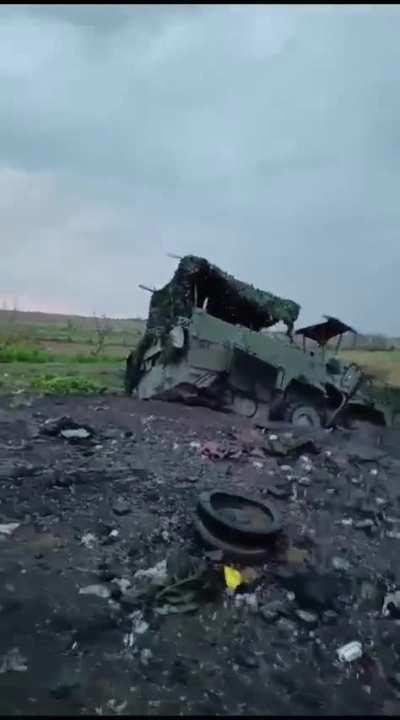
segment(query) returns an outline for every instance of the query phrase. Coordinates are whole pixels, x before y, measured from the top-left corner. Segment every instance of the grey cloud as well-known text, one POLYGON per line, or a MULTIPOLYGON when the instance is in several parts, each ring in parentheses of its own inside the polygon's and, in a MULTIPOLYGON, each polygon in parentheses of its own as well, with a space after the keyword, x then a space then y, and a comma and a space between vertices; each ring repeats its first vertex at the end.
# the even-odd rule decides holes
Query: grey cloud
POLYGON ((138 281, 165 283, 174 267, 164 256, 166 251, 202 253, 243 279, 300 301, 305 323, 325 312, 340 315, 363 330, 399 332, 397 316, 386 308, 395 307, 393 269, 400 261, 397 233, 400 217, 398 202, 400 110, 398 91, 400 10, 395 6, 67 6, 3 6, 0 10, 0 166, 19 173, 12 196, 7 195, 7 282, 19 292, 21 257, 25 248, 29 262, 23 274, 33 296, 36 285, 61 301, 71 293, 84 310, 94 304, 127 315, 146 312, 148 299, 136 289, 138 281), (26 200, 25 177, 47 189, 36 201, 28 236, 20 223, 26 200), (68 283, 57 268, 55 250, 62 246, 62 272, 70 271, 68 283), (119 288, 107 281, 111 269, 119 288), (370 300, 371 283, 374 287, 374 303, 370 300))

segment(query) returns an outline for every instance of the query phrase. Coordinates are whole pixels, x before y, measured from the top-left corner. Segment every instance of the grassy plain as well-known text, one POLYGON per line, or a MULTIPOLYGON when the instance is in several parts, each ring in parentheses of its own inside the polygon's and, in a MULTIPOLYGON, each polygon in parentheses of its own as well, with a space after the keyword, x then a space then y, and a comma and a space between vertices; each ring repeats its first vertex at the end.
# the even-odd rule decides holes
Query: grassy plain
POLYGON ((375 378, 377 382, 385 382, 395 386, 400 387, 400 350, 396 349, 392 350, 355 350, 346 350, 341 353, 343 357, 356 363, 360 366, 375 378))
POLYGON ((109 319, 9 311, 0 311, 0 393, 31 391, 48 392, 122 392, 126 356, 137 344, 144 330, 144 322, 139 319, 109 319))

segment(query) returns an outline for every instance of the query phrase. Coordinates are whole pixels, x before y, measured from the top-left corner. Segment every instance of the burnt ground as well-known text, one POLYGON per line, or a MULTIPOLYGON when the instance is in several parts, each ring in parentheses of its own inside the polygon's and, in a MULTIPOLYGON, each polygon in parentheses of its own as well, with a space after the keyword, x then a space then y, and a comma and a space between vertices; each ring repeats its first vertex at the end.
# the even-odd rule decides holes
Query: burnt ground
MULTIPOLYGON (((203 456, 199 443, 231 439, 232 428, 246 428, 246 422, 210 411, 118 397, 82 398, 36 398, 16 408, 4 397, 0 407, 0 524, 19 523, 13 532, 0 534, 0 714, 211 714, 300 714, 305 715, 398 714, 400 706, 400 615, 395 602, 383 613, 386 595, 400 587, 400 445, 398 436, 388 431, 366 436, 336 431, 318 439, 320 451, 285 457, 243 455, 236 459, 213 460, 203 456), (172 548, 179 546, 198 559, 207 553, 193 530, 191 515, 201 491, 218 487, 264 499, 271 497, 282 518, 284 537, 271 551, 252 586, 239 588, 232 597, 222 585, 213 597, 192 613, 159 615, 149 606, 129 605, 121 579, 135 587, 134 574, 165 559, 172 548), (77 443, 40 433, 46 419, 64 415, 93 427, 95 438, 77 443), (362 657, 351 662, 339 662, 336 650, 352 640, 362 643, 362 657), (79 589, 100 584, 106 597, 79 593, 79 589)), ((207 557, 217 573, 222 569, 207 557)))

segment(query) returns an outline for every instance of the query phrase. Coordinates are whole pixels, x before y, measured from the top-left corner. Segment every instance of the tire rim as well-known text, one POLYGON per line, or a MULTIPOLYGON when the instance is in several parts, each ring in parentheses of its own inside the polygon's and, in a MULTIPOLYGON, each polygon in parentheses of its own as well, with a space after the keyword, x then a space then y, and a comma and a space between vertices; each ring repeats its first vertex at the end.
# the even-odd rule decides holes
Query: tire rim
POLYGON ((321 425, 321 423, 317 411, 315 411, 311 408, 299 408, 293 412, 291 421, 293 425, 304 427, 317 427, 321 425))

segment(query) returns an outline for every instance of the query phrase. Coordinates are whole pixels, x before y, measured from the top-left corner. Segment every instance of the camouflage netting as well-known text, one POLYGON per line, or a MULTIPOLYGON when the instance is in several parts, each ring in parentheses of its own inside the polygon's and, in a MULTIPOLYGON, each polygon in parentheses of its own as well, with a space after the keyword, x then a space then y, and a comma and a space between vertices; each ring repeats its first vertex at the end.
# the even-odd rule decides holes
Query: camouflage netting
POLYGON ((193 256, 186 256, 180 262, 171 281, 161 289, 154 292, 152 296, 146 332, 135 353, 128 358, 127 377, 127 390, 131 391, 140 379, 139 369, 143 355, 150 346, 158 339, 164 340, 175 323, 177 317, 190 317, 194 304, 201 308, 207 300, 207 313, 230 323, 243 325, 255 331, 269 327, 281 321, 287 326, 289 335, 293 330, 294 323, 299 315, 300 307, 297 303, 258 289, 238 280, 211 264, 205 259, 193 256))

